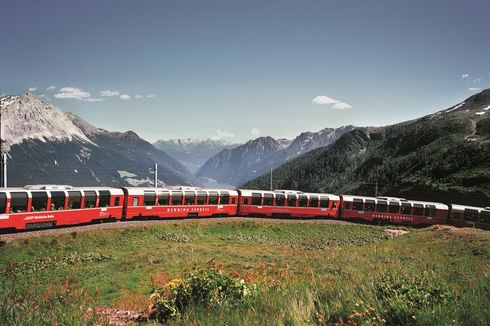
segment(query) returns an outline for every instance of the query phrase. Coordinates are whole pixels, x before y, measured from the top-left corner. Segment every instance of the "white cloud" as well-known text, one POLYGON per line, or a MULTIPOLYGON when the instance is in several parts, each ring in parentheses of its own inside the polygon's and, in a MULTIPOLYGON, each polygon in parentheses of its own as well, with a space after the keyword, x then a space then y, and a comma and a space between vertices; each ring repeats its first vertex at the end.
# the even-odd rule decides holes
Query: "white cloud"
POLYGON ((221 140, 227 138, 231 138, 235 137, 235 134, 228 132, 220 130, 216 130, 216 135, 212 136, 211 139, 216 140, 221 140))
POLYGON ((55 90, 56 88, 56 86, 52 85, 48 87, 47 86, 46 90, 51 91, 55 90))
POLYGON ((83 89, 72 87, 64 87, 59 90, 59 93, 55 94, 54 97, 60 99, 68 99, 85 100, 90 98, 90 93, 82 90, 83 89))
POLYGON ((469 78, 469 74, 462 74, 461 77, 462 79, 466 79, 469 78))
POLYGON ((352 108, 352 106, 348 104, 343 102, 340 102, 335 104, 331 107, 334 109, 338 109, 341 110, 348 109, 352 108))
POLYGON ((120 93, 118 91, 106 90, 105 90, 100 92, 100 96, 107 97, 119 96, 120 93))
POLYGON ((27 90, 30 92, 36 92, 38 88, 36 87, 31 87, 27 90))
POLYGON ((46 95, 43 94, 39 95, 39 98, 44 98, 45 96, 46 95))
POLYGON ((323 105, 329 105, 333 104, 332 107, 334 109, 340 109, 338 110, 348 109, 352 108, 352 106, 344 102, 335 99, 324 95, 319 95, 321 96, 317 96, 312 100, 312 104, 323 105))
POLYGON ((89 98, 87 99, 86 100, 86 101, 91 102, 100 102, 104 100, 100 98, 89 98))
POLYGON ((482 78, 475 78, 477 79, 473 79, 472 82, 474 83, 478 83, 482 81, 482 78))
POLYGON ((253 137, 257 137, 261 135, 261 131, 256 127, 255 127, 251 129, 250 132, 253 137))
POLYGON ((149 98, 153 98, 157 96, 153 94, 152 94, 147 94, 146 97, 149 98))
POLYGON ((470 91, 481 91, 481 88, 473 87, 467 89, 470 91))
POLYGON ((134 98, 136 99, 140 99, 143 97, 140 95, 134 95, 134 98))
POLYGON ((131 99, 131 96, 126 94, 122 94, 118 97, 121 99, 127 101, 131 99))
POLYGON ((317 96, 312 100, 312 104, 324 105, 329 104, 333 104, 341 102, 327 96, 321 95, 322 96, 317 96))

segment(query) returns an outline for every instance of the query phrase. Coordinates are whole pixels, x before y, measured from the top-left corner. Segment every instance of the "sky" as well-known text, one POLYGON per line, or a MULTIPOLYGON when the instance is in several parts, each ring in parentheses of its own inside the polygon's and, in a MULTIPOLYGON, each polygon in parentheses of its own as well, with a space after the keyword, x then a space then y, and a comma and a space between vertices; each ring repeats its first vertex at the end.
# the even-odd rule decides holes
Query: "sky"
POLYGON ((449 107, 490 86, 489 0, 336 0, 280 0, 206 0, 92 0, 76 1, 0 0, 0 80, 3 94, 24 94, 29 91, 67 111, 73 112, 98 127, 115 131, 133 130, 147 140, 178 138, 210 138, 241 142, 260 136, 279 138, 293 138, 301 132, 352 124, 358 126, 380 126, 412 119, 449 107))

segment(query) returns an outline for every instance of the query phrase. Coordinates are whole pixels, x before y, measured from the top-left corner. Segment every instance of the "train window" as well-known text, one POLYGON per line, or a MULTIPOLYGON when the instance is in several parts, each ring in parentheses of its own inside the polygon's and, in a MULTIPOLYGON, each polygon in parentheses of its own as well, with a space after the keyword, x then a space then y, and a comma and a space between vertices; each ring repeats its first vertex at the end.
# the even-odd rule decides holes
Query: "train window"
POLYGON ((99 207, 109 207, 110 205, 110 203, 111 195, 109 191, 99 191, 99 207))
POLYGON ((6 195, 5 193, 0 193, 0 214, 2 214, 6 213, 7 200, 6 195))
POLYGON ((382 201, 378 200, 377 203, 376 211, 382 213, 386 213, 387 209, 387 203, 386 201, 382 201))
POLYGON ((308 197, 305 195, 299 195, 298 198, 298 206, 301 207, 307 207, 308 205, 308 197))
POLYGON ((232 198, 232 200, 231 204, 234 205, 236 204, 237 198, 232 198))
POLYGON ((363 209, 363 200, 361 199, 354 198, 353 201, 353 210, 362 211, 363 209))
POLYGON ((186 191, 185 194, 185 204, 188 205, 194 205, 195 201, 195 193, 193 192, 186 191))
POLYGON ((120 204, 120 197, 116 197, 115 199, 115 203, 114 206, 119 206, 120 204))
POLYGON ((435 205, 426 205, 425 208, 425 216, 430 217, 435 217, 436 213, 436 209, 435 205))
POLYGON ((275 197, 276 195, 275 201, 276 199, 276 206, 285 206, 285 198, 286 198, 284 194, 276 194, 275 197))
POLYGON ((159 192, 158 195, 158 204, 164 206, 168 206, 169 204, 169 199, 170 195, 169 192, 159 192))
POLYGON ((397 202, 389 202, 389 213, 399 213, 400 207, 399 203, 397 202))
POLYGON ((156 193, 154 192, 146 192, 145 190, 144 195, 144 206, 151 206, 155 205, 156 197, 156 193))
POLYGON ((254 205, 258 206, 262 205, 262 195, 259 193, 252 193, 252 205, 254 205))
POLYGON ((244 196, 243 201, 243 205, 250 205, 250 198, 245 198, 244 196))
POLYGON ((11 213, 18 213, 25 212, 27 211, 28 197, 27 193, 25 192, 12 192, 11 194, 11 198, 10 209, 11 213))
POLYGON ((84 207, 87 208, 95 208, 96 206, 96 192, 94 191, 85 191, 84 194, 85 195, 84 202, 84 207))
POLYGON ((206 192, 200 191, 198 191, 197 194, 197 205, 205 205, 206 203, 206 192))
POLYGON ((47 203, 48 197, 46 192, 33 192, 31 193, 32 197, 31 211, 45 211, 47 207, 47 203))
POLYGON ((183 196, 182 192, 172 192, 172 205, 182 205, 182 196, 183 196))
POLYGON ((351 209, 351 202, 344 202, 344 209, 351 209))
POLYGON ((480 215, 480 221, 486 223, 490 223, 490 211, 482 211, 480 215))
POLYGON ((365 203, 364 207, 365 211, 367 211, 371 212, 375 211, 375 201, 373 200, 366 200, 365 203))
POLYGON ((455 219, 462 219, 462 214, 459 212, 453 212, 452 214, 452 218, 455 219))
POLYGON ((81 207, 81 192, 77 191, 69 191, 68 194, 68 209, 80 209, 81 207))
POLYGON ((265 195, 264 193, 263 205, 266 206, 272 206, 273 204, 273 194, 266 193, 265 195))
POLYGON ((62 210, 64 209, 65 201, 65 193, 61 191, 53 191, 55 192, 51 192, 51 210, 62 210))
POLYGON ((319 203, 319 199, 318 196, 310 196, 309 201, 309 207, 314 208, 318 208, 319 203))
POLYGON ((218 205, 218 193, 216 192, 209 192, 209 205, 218 205))
POLYGON ((419 216, 423 216, 424 214, 424 206, 421 204, 414 204, 413 207, 413 215, 419 216))
POLYGON ((220 195, 220 204, 223 205, 229 205, 230 197, 230 196, 228 192, 222 192, 220 195))
POLYGON ((470 209, 465 209, 464 214, 464 219, 468 221, 478 221, 478 210, 470 209))
POLYGON ((411 204, 409 203, 402 203, 401 208, 401 214, 410 215, 411 213, 411 204))
POLYGON ((323 208, 328 208, 329 204, 329 198, 327 197, 320 197, 320 207, 323 208))
POLYGON ((287 205, 291 207, 296 207, 296 199, 297 199, 296 195, 292 195, 292 194, 287 196, 287 205))
POLYGON ((309 202, 308 197, 307 195, 298 195, 298 207, 307 207, 309 202))
POLYGON ((133 205, 131 206, 139 206, 139 197, 133 197, 133 205))

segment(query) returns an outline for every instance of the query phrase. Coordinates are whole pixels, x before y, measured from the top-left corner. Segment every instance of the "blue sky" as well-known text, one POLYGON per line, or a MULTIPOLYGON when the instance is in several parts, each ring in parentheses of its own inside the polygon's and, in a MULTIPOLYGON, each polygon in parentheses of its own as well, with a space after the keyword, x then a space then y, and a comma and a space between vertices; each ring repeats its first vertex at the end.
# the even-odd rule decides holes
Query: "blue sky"
POLYGON ((442 0, 298 1, 162 0, 44 1, 2 0, 0 4, 0 77, 3 93, 22 94, 31 88, 64 110, 74 112, 98 127, 119 131, 133 130, 147 140, 192 137, 222 137, 235 142, 266 135, 291 138, 301 132, 350 124, 379 126, 415 118, 455 104, 481 89, 489 88, 490 72, 489 12, 490 0, 442 0))

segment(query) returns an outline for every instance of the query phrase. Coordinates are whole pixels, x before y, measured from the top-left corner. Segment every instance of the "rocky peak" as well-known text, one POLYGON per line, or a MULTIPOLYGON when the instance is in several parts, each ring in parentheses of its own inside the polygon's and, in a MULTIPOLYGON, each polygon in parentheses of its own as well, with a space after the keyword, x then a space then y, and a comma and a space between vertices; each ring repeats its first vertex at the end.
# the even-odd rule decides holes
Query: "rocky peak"
POLYGON ((21 143, 26 140, 33 139, 37 139, 43 141, 69 141, 76 139, 91 143, 91 141, 77 125, 75 125, 69 117, 55 105, 42 101, 30 92, 25 95, 21 96, 10 95, 1 97, 1 104, 2 142, 5 150, 9 150, 12 145, 21 143))

